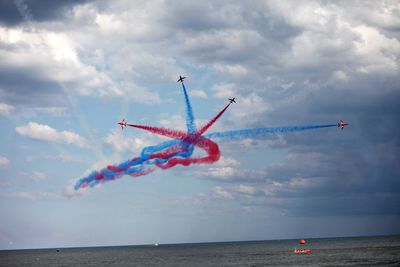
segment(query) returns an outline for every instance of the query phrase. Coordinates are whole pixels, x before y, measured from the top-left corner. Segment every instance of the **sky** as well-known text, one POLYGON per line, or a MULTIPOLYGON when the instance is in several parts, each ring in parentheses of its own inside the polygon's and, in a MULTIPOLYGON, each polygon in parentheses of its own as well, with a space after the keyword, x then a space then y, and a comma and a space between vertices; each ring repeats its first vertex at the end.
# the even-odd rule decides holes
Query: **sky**
POLYGON ((400 7, 397 1, 193 1, 98 1, 4 0, 0 5, 0 249, 200 242, 400 234, 400 72, 400 7), (221 151, 221 158, 214 164, 179 166, 134 178, 129 176, 91 188, 73 190, 77 180, 110 164, 118 164, 139 155, 144 147, 160 143, 165 138, 132 128, 121 130, 116 123, 124 118, 131 123, 185 130, 185 102, 180 84, 175 82, 180 75, 188 76, 185 81, 198 127, 214 117, 227 103, 227 98, 235 96, 237 100, 211 128, 210 132, 250 128, 298 125, 333 124, 342 119, 351 124, 342 131, 336 127, 295 133, 282 133, 263 137, 216 141, 221 151))

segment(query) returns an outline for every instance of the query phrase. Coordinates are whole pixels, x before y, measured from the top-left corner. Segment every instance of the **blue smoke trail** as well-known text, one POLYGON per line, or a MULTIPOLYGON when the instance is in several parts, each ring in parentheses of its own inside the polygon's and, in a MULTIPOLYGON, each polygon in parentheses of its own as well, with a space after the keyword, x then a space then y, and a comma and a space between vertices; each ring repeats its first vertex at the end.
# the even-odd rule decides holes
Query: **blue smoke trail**
POLYGON ((321 125, 299 126, 289 126, 270 128, 265 128, 245 129, 211 133, 204 135, 205 138, 211 138, 209 139, 218 138, 227 138, 232 139, 237 138, 260 137, 270 134, 289 132, 293 132, 309 130, 314 129, 332 127, 337 126, 337 124, 328 124, 326 125, 321 125))
POLYGON ((194 133, 196 132, 195 119, 193 113, 193 112, 189 98, 187 91, 183 82, 182 81, 182 85, 185 98, 186 108, 187 109, 186 120, 187 128, 189 133, 194 133))
MULTIPOLYGON (((163 142, 157 145, 145 147, 138 157, 113 166, 110 165, 98 172, 96 171, 78 181, 75 185, 75 190, 88 186, 93 187, 100 183, 117 179, 126 174, 134 176, 138 176, 147 174, 155 170, 154 167, 168 163, 171 158, 189 158, 193 153, 196 145, 195 142, 190 142, 190 138, 177 139, 163 142)), ((260 137, 269 134, 300 131, 337 126, 337 124, 302 126, 291 126, 271 128, 264 128, 248 129, 218 132, 202 135, 203 132, 197 133, 193 112, 187 91, 184 84, 182 84, 186 105, 186 121, 188 134, 199 134, 208 139, 217 138, 224 138, 228 139, 254 137, 260 137)), ((221 114, 227 109, 228 105, 224 109, 221 114)), ((219 117, 217 116, 215 120, 219 117)))
POLYGON ((143 148, 140 157, 118 164, 120 165, 113 166, 114 169, 119 169, 119 172, 108 168, 104 168, 99 172, 96 171, 85 177, 80 179, 74 186, 75 190, 78 190, 83 184, 87 184, 91 187, 94 187, 102 181, 103 182, 116 179, 126 174, 128 175, 137 174, 146 171, 146 168, 153 166, 157 164, 164 164, 169 161, 173 157, 180 157, 185 158, 189 157, 193 154, 194 148, 193 144, 189 145, 185 145, 185 150, 174 153, 170 153, 168 157, 151 159, 151 155, 154 153, 160 152, 175 145, 182 144, 182 140, 169 140, 171 141, 166 141, 154 146, 150 146, 143 148), (103 178, 98 179, 99 174, 103 178))
MULTIPOLYGON (((194 144, 185 144, 185 140, 169 140, 171 141, 166 141, 154 146, 150 146, 143 148, 140 157, 122 163, 113 167, 120 170, 116 171, 108 168, 103 169, 99 172, 94 172, 78 181, 75 186, 75 190, 78 190, 83 184, 87 184, 91 187, 93 187, 102 181, 113 180, 118 178, 126 174, 131 175, 140 173, 146 171, 146 168, 150 169, 153 166, 157 164, 164 164, 174 157, 188 158, 193 154, 195 146, 194 144), (186 148, 182 151, 178 151, 174 153, 170 153, 168 157, 157 158, 151 159, 151 155, 169 148, 176 145, 186 148), (98 175, 102 175, 102 179, 97 179, 98 175)), ((331 127, 336 127, 338 124, 328 124, 324 125, 296 126, 289 126, 270 128, 261 128, 237 130, 221 132, 216 132, 204 135, 205 138, 211 139, 216 138, 231 139, 240 138, 261 137, 270 134, 301 131, 331 127)))

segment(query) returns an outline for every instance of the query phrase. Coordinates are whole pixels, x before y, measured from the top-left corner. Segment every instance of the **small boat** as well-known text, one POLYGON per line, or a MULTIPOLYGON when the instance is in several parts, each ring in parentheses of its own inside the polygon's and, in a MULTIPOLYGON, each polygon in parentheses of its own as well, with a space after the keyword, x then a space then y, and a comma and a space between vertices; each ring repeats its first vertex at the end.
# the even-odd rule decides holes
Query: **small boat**
POLYGON ((295 249, 294 252, 296 254, 310 254, 312 251, 309 249, 295 249))

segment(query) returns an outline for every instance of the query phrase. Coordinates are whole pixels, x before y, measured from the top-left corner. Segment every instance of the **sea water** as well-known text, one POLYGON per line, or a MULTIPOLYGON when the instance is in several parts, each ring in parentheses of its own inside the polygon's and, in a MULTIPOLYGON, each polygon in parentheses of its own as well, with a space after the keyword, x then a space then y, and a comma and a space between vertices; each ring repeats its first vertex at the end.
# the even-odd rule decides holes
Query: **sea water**
POLYGON ((400 266, 400 236, 385 236, 381 237, 359 237, 308 239, 306 245, 300 245, 297 240, 252 241, 240 242, 198 243, 184 244, 167 244, 135 246, 100 247, 71 248, 51 249, 13 250, 0 251, 0 266, 400 266), (294 247, 311 249, 313 253, 306 255, 294 254, 294 247))

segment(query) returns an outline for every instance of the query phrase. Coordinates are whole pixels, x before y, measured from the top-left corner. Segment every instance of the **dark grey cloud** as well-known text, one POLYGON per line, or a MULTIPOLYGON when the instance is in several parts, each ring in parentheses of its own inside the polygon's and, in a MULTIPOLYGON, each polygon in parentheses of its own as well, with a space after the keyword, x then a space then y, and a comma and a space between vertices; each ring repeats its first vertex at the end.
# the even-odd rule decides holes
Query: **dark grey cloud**
MULTIPOLYGON (((180 64, 212 71, 218 85, 230 84, 238 98, 237 108, 231 111, 234 115, 228 128, 335 123, 341 119, 349 121, 351 126, 342 131, 336 128, 282 135, 285 142, 274 136, 266 140, 255 140, 254 144, 284 149, 292 156, 282 161, 280 165, 267 165, 262 171, 268 174, 247 182, 257 188, 267 187, 255 195, 252 204, 272 205, 271 197, 284 199, 277 206, 297 214, 347 215, 399 214, 399 209, 394 206, 400 195, 399 170, 400 127, 398 123, 400 98, 399 63, 399 17, 397 1, 381 2, 315 1, 311 4, 305 1, 292 2, 278 1, 186 1, 180 4, 174 1, 129 3, 95 1, 89 10, 82 9, 79 19, 72 13, 68 19, 86 23, 70 34, 80 41, 82 57, 90 58, 92 50, 100 49, 105 69, 111 70, 118 79, 124 75, 154 82, 161 77, 165 80, 175 73, 170 70, 180 64), (296 179, 305 183, 304 187, 290 187, 296 179), (95 20, 98 14, 105 15, 103 23, 95 20), (274 188, 273 181, 290 188, 274 188), (276 190, 269 195, 267 188, 276 190), (245 113, 240 118, 235 112, 245 113), (246 101, 251 104, 239 106, 246 101), (261 110, 264 105, 271 108, 261 110)), ((41 80, 33 68, 17 70, 5 67, 2 71, 2 98, 9 102, 34 100, 32 87, 46 95, 59 92, 52 81, 41 80), (8 77, 17 72, 16 78, 8 77), (24 74, 25 81, 18 80, 24 74)), ((28 1, 34 20, 66 20, 65 10, 84 1, 28 1)), ((12 3, 5 1, 0 8, 1 12, 11 11, 1 16, 3 25, 16 25, 21 19, 12 3)), ((224 182, 234 185, 247 181, 242 176, 224 182)))
MULTIPOLYGON (((400 210, 397 204, 400 198, 400 127, 398 123, 400 94, 396 82, 389 78, 382 81, 360 81, 350 84, 351 88, 340 88, 330 87, 328 91, 312 93, 284 105, 269 113, 259 117, 254 126, 268 122, 271 126, 282 125, 333 123, 342 118, 350 122, 350 126, 343 130, 335 128, 283 135, 285 142, 269 143, 269 147, 287 149, 290 157, 282 160, 280 164, 268 166, 265 171, 268 175, 264 177, 264 181, 247 181, 252 186, 274 189, 274 182, 282 183, 282 188, 277 188, 271 195, 263 194, 254 197, 254 205, 276 206, 296 215, 363 215, 400 214, 400 210), (300 179, 307 185, 291 188, 289 183, 300 179), (277 204, 270 199, 277 198, 284 200, 277 204)), ((250 205, 251 201, 246 200, 243 205, 250 205)))
MULTIPOLYGON (((287 41, 302 32, 296 27, 288 24, 280 18, 274 17, 271 10, 267 6, 263 5, 260 10, 261 3, 251 3, 247 9, 240 3, 234 3, 230 2, 220 6, 207 3, 191 10, 191 14, 196 12, 197 16, 192 16, 188 15, 188 20, 180 20, 180 25, 176 21, 179 16, 166 22, 170 27, 182 25, 182 27, 174 29, 182 29, 183 34, 178 37, 182 44, 181 51, 185 58, 189 58, 201 64, 211 64, 222 63, 239 64, 251 66, 257 65, 266 66, 274 68, 272 62, 276 62, 276 55, 288 48, 287 41), (207 14, 207 16, 201 16, 201 20, 192 18, 199 18, 199 14, 207 14), (211 21, 213 27, 209 26, 211 21)), ((179 9, 171 9, 170 14, 174 14, 179 13, 179 9)))
MULTIPOLYGON (((382 2, 368 2, 368 10, 375 10, 367 16, 366 7, 354 2, 349 5, 344 2, 317 2, 312 8, 304 2, 294 6, 287 2, 271 2, 263 3, 255 1, 245 5, 231 1, 223 7, 206 2, 199 4, 192 11, 188 6, 182 7, 183 16, 165 16, 163 22, 174 31, 182 33, 176 38, 181 42, 171 41, 170 45, 191 62, 208 66, 241 66, 247 71, 245 75, 227 71, 219 71, 219 82, 231 83, 243 99, 255 93, 273 107, 255 116, 251 113, 242 120, 237 120, 234 127, 249 127, 335 123, 341 119, 349 121, 351 126, 342 131, 336 128, 283 135, 285 142, 281 142, 275 137, 267 138, 278 142, 268 142, 268 147, 287 149, 293 157, 282 161, 281 165, 266 166, 264 179, 248 180, 249 185, 257 187, 272 185, 272 181, 281 182, 285 186, 295 179, 316 184, 292 189, 275 191, 273 197, 285 199, 278 206, 296 214, 319 215, 360 215, 399 214, 400 210, 396 205, 400 197, 400 167, 400 130, 398 122, 400 111, 400 81, 398 77, 399 61, 399 30, 396 24, 400 17, 394 1, 388 7, 382 2), (196 11, 207 16, 189 15, 196 11), (219 9, 224 20, 219 22, 219 9), (383 24, 382 16, 387 16, 383 24), (214 23, 215 27, 210 26, 209 22, 214 23)), ((271 195, 261 193, 254 196, 254 204, 272 205, 271 195)), ((224 181, 234 184, 243 183, 243 176, 224 181)), ((255 144, 263 144, 262 140, 255 140, 255 144)), ((172 6, 172 10, 180 8, 172 6)))
MULTIPOLYGON (((66 10, 70 9, 73 5, 81 4, 91 1, 89 0, 62 0, 58 1, 46 0, 26 0, 25 3, 30 11, 31 14, 35 21, 40 21, 38 22, 53 20, 60 20, 66 17, 65 16, 66 10)), ((8 26, 15 26, 23 22, 23 18, 16 7, 14 0, 4 0, 0 2, 0 24, 8 26)))
POLYGON ((15 68, 6 67, 8 68, 0 68, 0 99, 7 103, 11 103, 15 105, 42 106, 62 106, 67 104, 61 88, 57 82, 43 78, 35 69, 15 68))

